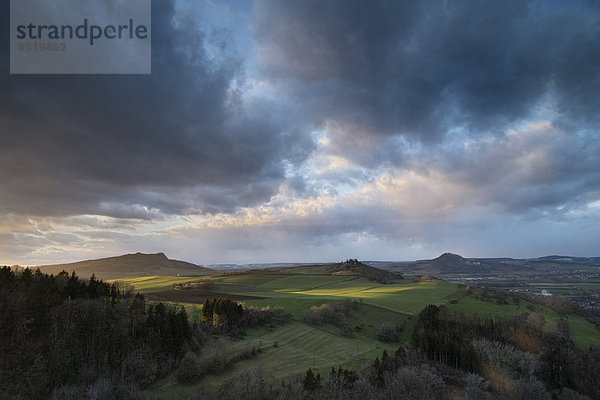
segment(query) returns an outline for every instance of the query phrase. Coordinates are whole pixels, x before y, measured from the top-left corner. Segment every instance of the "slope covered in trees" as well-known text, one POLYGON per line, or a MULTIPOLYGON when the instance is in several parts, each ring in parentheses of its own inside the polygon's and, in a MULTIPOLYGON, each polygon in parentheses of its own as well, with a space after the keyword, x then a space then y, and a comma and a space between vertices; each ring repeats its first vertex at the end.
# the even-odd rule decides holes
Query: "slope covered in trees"
POLYGON ((17 274, 7 266, 0 269, 0 382, 0 393, 34 399, 47 397, 54 389, 68 388, 76 392, 79 388, 92 386, 105 379, 113 391, 131 393, 172 370, 183 353, 183 346, 191 340, 191 331, 185 309, 168 307, 161 303, 147 307, 144 296, 122 291, 115 286, 96 279, 94 275, 87 281, 82 281, 73 273, 62 272, 56 275, 43 274, 39 269, 34 272, 27 268, 17 274))
POLYGON ((217 371, 247 354, 243 352, 231 359, 224 356, 225 345, 218 339, 230 335, 243 335, 246 328, 284 322, 291 317, 280 308, 264 308, 244 307, 232 300, 221 298, 207 301, 203 322, 191 324, 185 308, 166 305, 161 302, 147 303, 144 295, 122 290, 115 284, 106 283, 92 275, 89 280, 82 280, 74 273, 61 272, 56 275, 45 274, 38 270, 2 268, 0 270, 0 399, 17 399, 145 399, 150 397, 143 389, 162 377, 175 373, 183 379, 198 378, 210 371, 217 371))

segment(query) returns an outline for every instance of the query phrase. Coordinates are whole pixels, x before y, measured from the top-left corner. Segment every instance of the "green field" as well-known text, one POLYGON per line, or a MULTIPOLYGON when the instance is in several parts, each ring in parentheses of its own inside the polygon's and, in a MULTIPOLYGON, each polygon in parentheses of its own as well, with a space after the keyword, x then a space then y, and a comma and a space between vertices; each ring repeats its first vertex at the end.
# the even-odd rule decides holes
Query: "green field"
MULTIPOLYGON (((249 306, 280 306, 292 314, 294 320, 301 322, 304 314, 310 307, 347 299, 362 299, 365 305, 373 306, 368 314, 372 321, 353 321, 353 325, 372 325, 372 329, 365 330, 371 334, 376 325, 380 325, 379 318, 371 318, 374 314, 373 310, 388 311, 396 314, 397 321, 402 321, 402 316, 415 316, 428 304, 447 304, 451 310, 462 310, 469 314, 475 313, 505 316, 526 312, 542 315, 545 319, 549 329, 555 328, 560 316, 546 307, 537 306, 535 313, 527 309, 524 301, 517 307, 509 297, 508 304, 499 305, 492 301, 483 301, 470 297, 464 297, 465 292, 464 287, 450 282, 438 280, 423 281, 408 279, 395 284, 378 284, 357 276, 347 275, 327 275, 323 266, 289 268, 249 274, 230 274, 194 277, 153 276, 119 280, 134 286, 135 290, 148 293, 170 289, 174 283, 196 282, 201 279, 213 281, 216 285, 215 291, 222 292, 266 297, 266 299, 244 301, 249 306), (455 304, 448 304, 451 299, 461 299, 455 304)), ((586 347, 600 340, 600 334, 594 326, 581 317, 573 316, 569 321, 572 338, 579 347, 586 347)), ((197 306, 190 306, 187 311, 192 315, 197 315, 197 306)), ((365 336, 360 331, 356 335, 359 339, 365 336)), ((393 319, 390 313, 386 318, 393 319)))
POLYGON ((198 281, 199 277, 187 277, 165 276, 145 276, 143 277, 131 278, 108 280, 109 283, 122 283, 132 285, 136 292, 146 293, 171 289, 174 284, 198 281))
MULTIPOLYGON (((519 306, 515 305, 512 299, 508 298, 508 304, 504 304, 500 305, 493 301, 482 301, 471 297, 467 297, 459 300, 456 304, 449 304, 448 309, 455 311, 462 311, 468 314, 476 314, 508 317, 506 316, 516 315, 525 312, 534 315, 544 316, 545 324, 547 329, 553 330, 557 329, 557 324, 561 317, 559 314, 545 306, 537 305, 521 301, 519 306), (528 310, 527 305, 533 306, 534 311, 528 310)), ((595 326, 580 316, 574 315, 570 315, 568 321, 571 333, 571 338, 576 345, 581 348, 588 348, 591 344, 600 343, 600 333, 595 326)))
MULTIPOLYGON (((177 393, 195 392, 200 386, 214 391, 226 380, 247 367, 259 365, 263 368, 264 374, 268 378, 268 382, 274 384, 280 383, 282 379, 298 378, 302 376, 309 367, 325 376, 332 366, 359 367, 363 362, 372 360, 384 350, 393 351, 396 347, 372 341, 370 343, 338 336, 322 329, 311 327, 299 322, 293 321, 270 331, 262 330, 262 334, 255 336, 250 333, 246 339, 233 342, 228 350, 232 355, 252 346, 262 349, 255 357, 238 362, 221 374, 207 376, 199 384, 191 386, 176 385, 177 393)), ((153 393, 168 399, 171 392, 171 379, 163 379, 153 386, 153 393)))
MULTIPOLYGON (((255 347, 262 350, 250 359, 237 362, 221 374, 207 376, 198 384, 191 386, 176 385, 173 389, 178 393, 192 392, 201 387, 214 390, 228 378, 249 366, 261 365, 266 377, 278 384, 282 379, 300 376, 310 367, 325 373, 333 366, 358 368, 365 361, 372 360, 384 350, 394 351, 398 344, 383 344, 374 338, 382 322, 393 322, 405 328, 400 334, 400 342, 408 342, 418 314, 427 304, 446 305, 450 310, 497 316, 510 316, 526 312, 530 314, 543 316, 546 329, 554 330, 561 316, 547 307, 535 305, 522 301, 517 305, 508 297, 508 304, 498 304, 494 301, 484 301, 467 295, 464 286, 440 280, 430 280, 406 279, 394 284, 379 284, 354 275, 326 275, 324 267, 300 267, 245 274, 228 274, 199 277, 177 277, 157 276, 120 280, 134 286, 136 291, 148 293, 170 289, 174 283, 196 282, 200 280, 211 280, 215 285, 214 292, 265 297, 259 300, 245 300, 246 306, 280 306, 292 314, 293 321, 272 329, 262 328, 249 330, 246 338, 233 340, 229 350, 231 358, 244 349, 255 347), (352 337, 343 336, 339 328, 327 324, 317 327, 309 326, 303 322, 304 313, 313 306, 334 303, 346 299, 361 300, 360 309, 351 311, 348 320, 355 330, 352 337)), ((572 340, 583 349, 600 341, 600 332, 582 317, 572 315, 568 318, 572 340)), ((152 387, 152 393, 170 399, 172 381, 168 378, 160 381, 152 387)), ((187 304, 188 313, 194 320, 198 320, 200 304, 187 304)))

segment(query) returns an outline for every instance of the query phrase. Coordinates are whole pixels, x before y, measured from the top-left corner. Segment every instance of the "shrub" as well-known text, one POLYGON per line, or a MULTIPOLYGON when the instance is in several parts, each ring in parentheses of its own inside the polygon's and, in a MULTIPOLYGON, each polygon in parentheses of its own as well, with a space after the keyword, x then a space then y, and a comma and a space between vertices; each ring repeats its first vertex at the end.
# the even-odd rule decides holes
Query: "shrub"
POLYGON ((27 371, 24 376, 29 388, 30 393, 33 398, 41 398, 45 397, 47 390, 47 385, 48 377, 46 365, 46 362, 43 357, 44 356, 38 355, 35 360, 33 364, 27 371))
POLYGON ((546 392, 544 384, 533 377, 527 378, 522 378, 517 381, 514 387, 513 392, 511 397, 517 400, 550 400, 551 398, 550 394, 546 392))
POLYGON ((221 338, 208 344, 204 352, 201 362, 204 370, 207 371, 217 372, 223 370, 227 365, 227 359, 225 354, 225 350, 228 345, 228 341, 221 338))
POLYGON ((87 396, 81 398, 83 399, 94 400, 112 400, 116 399, 129 400, 141 400, 145 398, 144 394, 139 391, 135 386, 119 384, 114 382, 107 378, 101 378, 87 388, 87 396))
POLYGON ((343 335, 348 337, 352 337, 354 330, 353 326, 348 322, 344 320, 338 326, 340 329, 343 335))
POLYGON ((263 372, 261 367, 250 367, 243 370, 239 373, 225 381, 218 392, 218 398, 222 400, 237 400, 241 399, 250 400, 261 400, 267 398, 267 389, 265 384, 263 372))
POLYGON ((377 340, 384 342, 397 342, 399 340, 397 327, 394 323, 390 322, 385 322, 381 324, 381 325, 376 335, 377 340))
POLYGON ((158 369, 156 361, 147 350, 138 349, 128 355, 123 364, 123 368, 125 372, 126 380, 129 383, 135 383, 142 387, 147 387, 156 380, 158 369))
POLYGON ((347 317, 351 310, 356 310, 360 308, 360 301, 346 299, 341 302, 333 304, 323 304, 320 306, 314 306, 304 314, 304 320, 307 324, 315 326, 326 323, 330 323, 340 328, 343 335, 351 337, 354 330, 351 324, 347 321, 347 317))
POLYGON ((567 388, 563 388, 560 393, 558 399, 563 400, 590 400, 590 398, 586 396, 582 395, 575 391, 567 388))
POLYGON ((74 385, 67 385, 69 386, 64 386, 54 389, 54 390, 50 399, 53 400, 79 400, 85 398, 85 388, 80 386, 74 385))
POLYGON ((183 358, 177 371, 176 372, 176 377, 178 382, 183 383, 193 383, 199 380, 202 376, 205 371, 202 364, 200 360, 196 354, 192 352, 187 352, 183 358))
POLYGON ((478 339, 471 342, 471 343, 476 354, 479 359, 486 363, 508 368, 511 370, 520 372, 527 375, 535 373, 539 367, 539 362, 536 356, 531 353, 522 351, 509 344, 495 341, 491 341, 484 339, 478 339))
POLYGON ((401 368, 393 375, 386 375, 385 378, 384 393, 387 398, 399 398, 409 400, 420 400, 428 398, 427 385, 423 378, 410 368, 401 368))

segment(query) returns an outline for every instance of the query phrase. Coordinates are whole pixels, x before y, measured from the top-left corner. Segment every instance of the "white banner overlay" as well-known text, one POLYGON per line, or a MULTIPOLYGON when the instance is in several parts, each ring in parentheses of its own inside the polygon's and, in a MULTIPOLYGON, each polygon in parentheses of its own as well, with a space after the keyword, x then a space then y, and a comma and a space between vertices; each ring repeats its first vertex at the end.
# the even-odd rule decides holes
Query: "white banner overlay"
POLYGON ((151 0, 10 0, 10 74, 151 74, 151 0))

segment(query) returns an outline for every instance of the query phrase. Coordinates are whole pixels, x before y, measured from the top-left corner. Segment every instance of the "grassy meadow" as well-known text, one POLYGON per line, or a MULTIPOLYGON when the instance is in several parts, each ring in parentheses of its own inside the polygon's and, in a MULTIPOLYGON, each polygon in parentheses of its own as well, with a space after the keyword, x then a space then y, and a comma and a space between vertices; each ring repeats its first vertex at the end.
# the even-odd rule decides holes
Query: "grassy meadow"
MULTIPOLYGON (((192 277, 153 276, 120 280, 120 282, 133 285, 136 291, 148 293, 170 290, 173 284, 211 280, 214 285, 212 292, 264 297, 264 299, 243 301, 247 306, 266 307, 280 306, 292 314, 292 321, 282 326, 249 329, 245 338, 234 339, 228 349, 231 358, 248 348, 261 349, 252 358, 237 362, 218 375, 208 375, 197 384, 190 386, 176 384, 173 389, 171 378, 161 380, 152 387, 153 393, 170 399, 171 389, 181 394, 196 391, 200 386, 213 391, 227 379, 250 365, 261 365, 265 375, 275 385, 283 380, 301 376, 310 366, 325 374, 333 366, 359 368, 364 361, 372 360, 386 349, 393 352, 398 344, 388 344, 377 341, 375 336, 382 322, 392 322, 402 327, 400 342, 408 342, 418 314, 427 304, 446 305, 450 310, 499 316, 509 316, 525 312, 541 316, 547 329, 556 329, 561 316, 548 308, 522 301, 517 305, 508 297, 508 304, 498 304, 494 301, 484 301, 466 295, 465 286, 435 279, 423 280, 416 278, 406 279, 393 284, 379 284, 355 275, 327 275, 325 266, 288 268, 241 274, 227 274, 192 277), (304 323, 303 316, 311 307, 338 302, 347 299, 361 301, 359 309, 350 311, 348 320, 354 329, 352 337, 344 336, 339 328, 330 324, 314 327, 304 323)), ((583 349, 600 341, 600 332, 582 317, 572 315, 568 318, 572 340, 583 349)), ((201 304, 175 303, 186 307, 191 319, 199 320, 201 304)))

